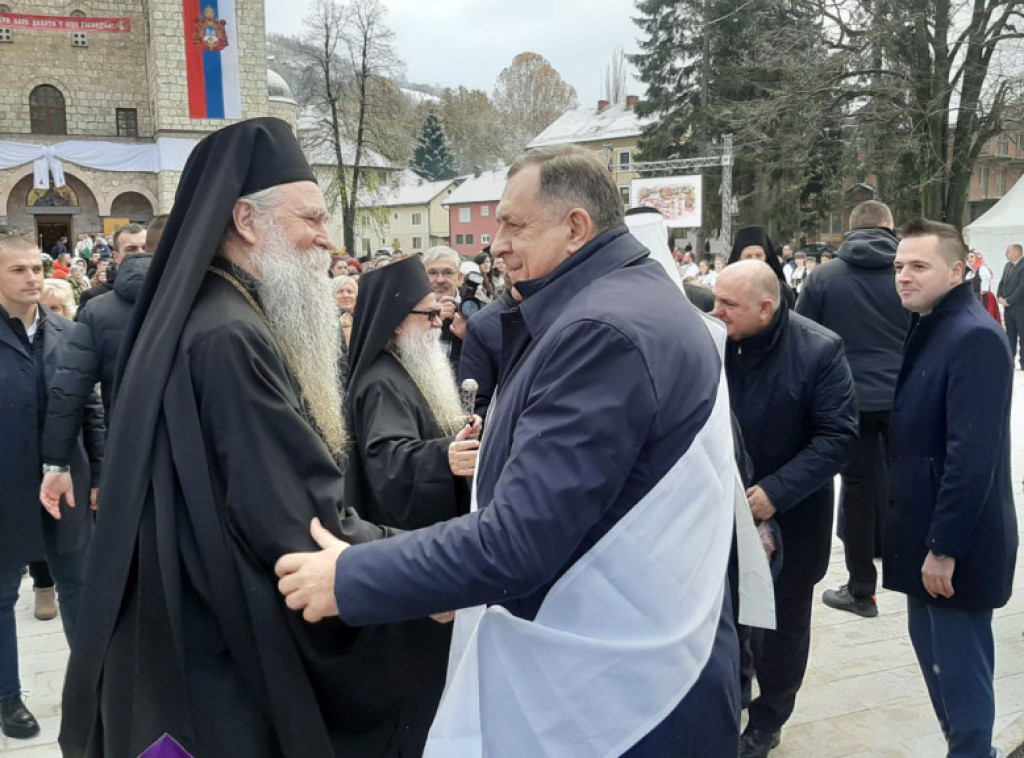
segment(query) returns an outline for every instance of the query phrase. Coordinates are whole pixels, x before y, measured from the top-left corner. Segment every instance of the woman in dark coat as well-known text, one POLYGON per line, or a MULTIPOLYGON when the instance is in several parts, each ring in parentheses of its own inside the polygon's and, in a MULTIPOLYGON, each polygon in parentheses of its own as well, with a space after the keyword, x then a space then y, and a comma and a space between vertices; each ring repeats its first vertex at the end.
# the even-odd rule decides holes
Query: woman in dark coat
POLYGON ((765 261, 772 269, 780 281, 781 294, 790 308, 794 307, 796 302, 796 293, 788 284, 776 251, 764 228, 759 226, 750 226, 739 229, 726 266, 741 260, 754 259, 765 261))

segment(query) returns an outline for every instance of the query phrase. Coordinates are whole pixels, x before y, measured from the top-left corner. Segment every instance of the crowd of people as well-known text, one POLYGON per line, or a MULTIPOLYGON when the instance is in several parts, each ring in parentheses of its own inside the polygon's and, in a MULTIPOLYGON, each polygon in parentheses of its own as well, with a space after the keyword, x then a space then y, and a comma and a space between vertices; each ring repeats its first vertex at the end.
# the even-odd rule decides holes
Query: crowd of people
POLYGON ((871 200, 854 208, 845 240, 834 254, 776 249, 765 227, 741 228, 726 259, 673 250, 665 223, 645 208, 624 215, 618 191, 600 160, 578 148, 548 148, 522 156, 510 170, 493 243, 470 260, 445 247, 353 257, 333 254, 323 196, 287 124, 258 118, 223 129, 196 146, 171 214, 117 230, 105 256, 100 236, 54 252, 52 276, 33 241, 0 237, 1 479, 12 484, 0 497, 0 721, 10 738, 32 737, 40 728, 21 695, 14 607, 24 567, 32 569, 38 619, 60 616, 70 649, 60 740, 65 756, 135 756, 167 734, 194 755, 308 756, 682 756, 764 758, 779 744, 808 668, 814 589, 826 573, 833 529, 834 477, 841 476, 838 533, 844 544, 848 580, 820 598, 832 609, 875 618, 878 581, 907 596, 910 637, 951 757, 990 757, 994 715, 992 613, 1010 597, 1017 542, 1009 466, 1009 404, 1024 302, 1022 249, 1013 244, 1001 282, 952 226, 918 219, 898 228, 888 206, 871 200))

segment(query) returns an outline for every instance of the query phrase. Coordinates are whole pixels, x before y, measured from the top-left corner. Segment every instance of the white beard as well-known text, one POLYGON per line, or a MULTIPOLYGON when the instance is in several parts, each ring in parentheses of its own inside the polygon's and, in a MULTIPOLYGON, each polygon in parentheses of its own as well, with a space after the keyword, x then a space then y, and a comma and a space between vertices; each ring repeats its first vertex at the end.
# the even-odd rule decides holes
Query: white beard
POLYGON ((322 438, 339 461, 344 458, 346 436, 342 408, 343 401, 339 373, 341 337, 331 281, 326 273, 330 258, 329 251, 321 249, 297 250, 289 243, 282 227, 274 222, 268 222, 264 239, 252 250, 251 261, 259 273, 259 294, 273 335, 300 389, 307 408, 322 438))
POLYGON ((438 330, 432 329, 424 331, 405 330, 398 335, 395 344, 399 361, 424 398, 433 417, 446 436, 454 434, 465 424, 466 415, 462 407, 457 385, 449 362, 440 343, 438 330))

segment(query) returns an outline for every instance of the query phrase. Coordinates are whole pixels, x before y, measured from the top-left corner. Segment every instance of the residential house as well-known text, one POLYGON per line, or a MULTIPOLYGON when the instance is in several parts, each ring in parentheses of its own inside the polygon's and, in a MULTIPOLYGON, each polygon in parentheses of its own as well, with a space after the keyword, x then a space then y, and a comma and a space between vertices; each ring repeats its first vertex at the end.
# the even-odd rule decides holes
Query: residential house
POLYGON ((1014 185, 1024 174, 1024 125, 1015 123, 984 145, 974 167, 968 200, 968 206, 965 218, 965 225, 974 221, 996 204, 1014 185))
POLYGON ((505 187, 508 166, 490 171, 478 171, 466 178, 458 188, 454 190, 442 205, 447 208, 449 216, 450 246, 462 256, 470 257, 476 255, 485 247, 490 245, 497 230, 496 209, 505 187))
POLYGON ((647 121, 638 117, 635 110, 639 97, 630 95, 622 104, 612 104, 607 100, 599 100, 596 108, 588 107, 574 109, 566 112, 527 145, 527 150, 557 145, 573 144, 599 152, 607 161, 625 205, 629 205, 629 189, 631 180, 638 177, 638 173, 632 168, 638 154, 638 142, 647 121))
MULTIPOLYGON (((300 143, 326 199, 330 216, 328 230, 336 246, 342 247, 344 238, 343 233, 344 215, 335 183, 338 162, 327 118, 308 107, 300 112, 297 122, 297 130, 300 143)), ((360 158, 359 206, 366 204, 374 205, 401 181, 406 169, 394 163, 379 153, 364 146, 360 158)), ((342 161, 350 182, 355 161, 355 145, 344 139, 341 146, 342 161)))
MULTIPOLYGON (((974 166, 963 224, 969 224, 981 216, 1002 198, 1024 174, 1024 125, 1013 124, 985 144, 974 166)), ((875 199, 874 176, 867 176, 864 182, 849 185, 844 188, 844 198, 841 206, 824 215, 819 226, 817 240, 838 246, 849 229, 849 218, 852 208, 863 200, 875 199)), ((906 219, 897 219, 897 224, 906 219)))
POLYGON ((452 179, 433 182, 427 181, 410 170, 405 170, 397 182, 359 204, 355 233, 358 256, 371 254, 381 248, 400 249, 406 252, 421 252, 432 246, 449 244, 449 213, 443 205, 458 185, 458 180, 452 179))

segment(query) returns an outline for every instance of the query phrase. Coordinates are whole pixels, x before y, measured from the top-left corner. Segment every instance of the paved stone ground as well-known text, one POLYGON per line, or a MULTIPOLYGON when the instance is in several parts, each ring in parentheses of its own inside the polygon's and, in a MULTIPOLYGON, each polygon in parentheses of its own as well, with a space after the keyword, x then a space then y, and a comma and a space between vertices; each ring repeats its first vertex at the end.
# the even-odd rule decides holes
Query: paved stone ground
MULTIPOLYGON (((864 619, 817 604, 814 609, 811 658, 808 673, 792 720, 783 731, 781 746, 771 754, 774 758, 933 758, 946 754, 906 630, 906 611, 902 596, 883 591, 877 596, 881 614, 875 619, 864 619)), ((0 735, 0 753, 15 758, 54 758, 61 755, 56 743, 62 681, 68 654, 59 620, 40 622, 33 618, 31 580, 25 580, 17 609, 22 683, 27 704, 41 723, 42 733, 32 740, 12 740, 0 735)), ((1008 606, 995 613, 997 719, 995 723, 995 745, 1008 753, 1024 743, 1024 586, 1024 551, 1019 552, 1017 591, 1008 606)), ((1024 528, 1024 493, 1020 487, 1024 472, 1024 373, 1016 372, 1012 422, 1014 487, 1020 525, 1024 528)), ((845 578, 842 547, 835 541, 829 573, 817 591, 838 586, 845 578)))

